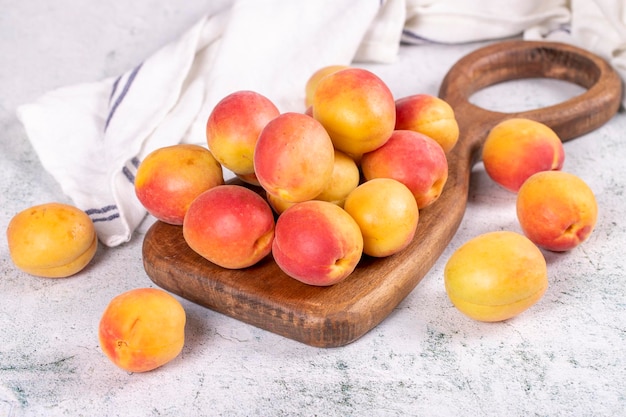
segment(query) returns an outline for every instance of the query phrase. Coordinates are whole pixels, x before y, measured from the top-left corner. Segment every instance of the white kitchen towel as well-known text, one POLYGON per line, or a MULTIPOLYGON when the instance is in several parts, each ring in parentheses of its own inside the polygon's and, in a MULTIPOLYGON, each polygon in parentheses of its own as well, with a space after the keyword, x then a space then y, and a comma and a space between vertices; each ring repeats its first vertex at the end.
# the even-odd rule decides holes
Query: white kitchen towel
POLYGON ((498 39, 521 35, 528 30, 544 32, 555 30, 570 22, 571 13, 568 7, 569 0, 516 0, 512 1, 492 0, 408 0, 407 5, 407 15, 402 40, 408 43, 417 44, 433 42, 442 43, 463 43, 498 39))
MULTIPOLYGON (((623 80, 626 80, 626 0, 520 0, 516 1, 486 0, 407 0, 406 22, 402 34, 402 41, 411 44, 438 43, 463 43, 477 41, 493 40, 521 35, 528 40, 549 40, 570 43, 594 52, 608 61, 617 71, 623 80)), ((626 107, 626 96, 621 102, 626 107)))
POLYGON ((548 35, 564 28, 568 30, 571 14, 564 0, 528 0, 510 1, 504 9, 501 0, 362 0, 357 3, 352 0, 232 0, 225 8, 207 14, 185 33, 121 76, 92 83, 66 87, 47 93, 34 102, 18 107, 18 115, 43 165, 60 184, 64 192, 93 219, 100 241, 108 246, 115 246, 128 241, 147 213, 134 194, 134 174, 143 157, 156 148, 182 142, 203 144, 206 119, 214 105, 227 94, 236 90, 251 89, 266 95, 283 111, 304 111, 304 84, 313 71, 324 65, 368 61, 393 63, 400 48, 400 42, 467 42, 528 34, 548 35))
MULTIPOLYGON (((570 43, 586 49, 595 53, 607 60, 621 76, 622 80, 626 80, 626 0, 570 0, 572 17, 568 30, 559 30, 542 33, 531 31, 527 34, 526 39, 545 39, 570 43)), ((626 96, 622 101, 622 105, 626 107, 626 96)))

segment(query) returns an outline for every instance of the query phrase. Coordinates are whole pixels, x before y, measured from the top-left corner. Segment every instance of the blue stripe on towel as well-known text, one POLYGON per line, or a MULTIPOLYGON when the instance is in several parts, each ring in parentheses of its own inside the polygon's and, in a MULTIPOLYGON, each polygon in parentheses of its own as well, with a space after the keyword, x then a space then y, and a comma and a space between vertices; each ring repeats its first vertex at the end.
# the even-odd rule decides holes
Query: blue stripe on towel
MULTIPOLYGON (((106 120, 104 130, 106 131, 111 120, 116 110, 123 100, 130 88, 136 76, 143 64, 143 62, 136 67, 132 70, 120 94, 116 99, 113 105, 110 109, 109 113, 106 120)), ((112 95, 116 91, 119 80, 115 80, 117 81, 114 83, 112 95)))
POLYGON ((134 175, 131 171, 127 166, 125 166, 122 168, 122 172, 126 178, 127 178, 130 183, 134 183, 134 179, 135 179, 134 175))
POLYGON ((402 30, 402 41, 406 42, 407 43, 440 43, 442 42, 437 42, 431 39, 424 37, 413 32, 405 28, 405 29, 402 30))
POLYGON ((94 208, 86 210, 86 214, 91 216, 93 214, 100 214, 105 213, 112 210, 117 210, 117 206, 113 204, 112 205, 108 205, 98 209, 99 208, 94 208))
POLYGON ((134 184, 135 176, 138 168, 140 164, 140 162, 139 158, 135 157, 134 157, 130 159, 122 169, 122 172, 131 184, 134 184))
POLYGON ((119 213, 116 213, 106 217, 94 218, 92 217, 91 219, 93 223, 110 221, 116 219, 120 217, 119 213))
POLYGON ((111 102, 111 101, 115 95, 117 88, 122 77, 122 75, 118 76, 116 80, 115 80, 111 90, 111 93, 109 99, 109 106, 111 102))
MULTIPOLYGON (((104 222, 116 219, 120 217, 117 206, 114 203, 100 208, 93 208, 85 210, 85 213, 90 217, 93 222, 104 222)), ((140 164, 139 158, 134 157, 127 161, 126 165, 122 168, 122 172, 131 184, 134 184, 134 182, 136 171, 140 164)))
POLYGON ((92 222, 110 221, 120 217, 119 213, 116 211, 118 210, 116 205, 108 205, 101 208, 95 208, 89 209, 85 211, 87 215, 91 218, 92 222), (113 212, 108 214, 106 213, 113 211, 113 212), (97 216, 99 215, 105 215, 103 216, 97 216))

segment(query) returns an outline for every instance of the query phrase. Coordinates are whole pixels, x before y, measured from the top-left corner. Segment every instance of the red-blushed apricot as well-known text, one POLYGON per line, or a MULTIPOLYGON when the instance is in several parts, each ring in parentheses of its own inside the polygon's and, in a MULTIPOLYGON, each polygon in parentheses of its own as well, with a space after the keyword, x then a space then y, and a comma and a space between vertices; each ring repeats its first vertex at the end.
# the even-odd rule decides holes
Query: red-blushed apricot
POLYGON ((311 75, 307 81, 305 87, 305 108, 310 109, 313 103, 313 98, 315 90, 321 79, 327 75, 331 74, 340 70, 350 68, 349 66, 345 65, 328 65, 320 68, 311 75))
POLYGON ((99 323, 98 334, 100 346, 107 357, 116 365, 122 369, 131 372, 146 372, 157 368, 171 361, 178 356, 184 346, 186 315, 184 309, 178 300, 168 293, 162 290, 154 288, 137 288, 121 294, 113 298, 104 311, 99 323))
POLYGON ((565 156, 562 142, 555 132, 543 123, 523 118, 512 118, 499 123, 489 132, 482 150, 482 158, 485 170, 491 179, 503 187, 513 192, 517 192, 525 180, 536 172, 562 169, 565 156))
POLYGON ((370 180, 376 178, 391 178, 399 181, 408 187, 414 196, 419 208, 424 208, 436 201, 441 194, 448 177, 448 165, 446 156, 444 151, 438 143, 428 136, 411 130, 395 130, 385 144, 373 151, 363 155, 361 159, 361 168, 365 179, 370 180))
POLYGON ((159 220, 174 225, 182 225, 185 214, 192 201, 203 192, 211 188, 224 183, 222 167, 207 148, 198 145, 188 144, 177 144, 156 149, 145 157, 139 166, 135 178, 135 191, 139 200, 149 213, 159 220))
POLYGON ((445 101, 438 97, 426 94, 416 94, 401 98, 396 101, 396 130, 412 130, 427 135, 438 143, 443 149, 445 153, 449 152, 457 143, 459 136, 459 128, 452 107, 445 101))
POLYGON ((97 251, 98 241, 94 226, 91 220, 85 212, 71 205, 53 202, 34 206, 17 213, 9 222, 6 233, 9 251, 13 263, 20 269, 29 274, 41 277, 54 278, 62 278, 76 274, 89 264, 97 251))
POLYGON ((226 168, 239 175, 246 176, 254 173, 253 155, 256 142, 261 131, 268 122, 280 114, 279 110, 270 99, 256 92, 247 90, 241 90, 230 94, 218 102, 207 119, 206 130, 207 144, 217 161, 226 168))
POLYGON ((342 281, 354 271, 362 255, 363 239, 358 225, 348 213, 334 203, 318 200, 311 200, 295 204, 284 211, 279 217, 276 223, 276 233, 272 248, 272 253, 276 263, 287 275, 306 284, 318 286, 330 286, 342 281))
POLYGON ((377 148, 386 142, 394 129, 396 117, 395 103, 394 98, 388 86, 377 76, 368 70, 357 68, 348 68, 327 75, 320 80, 314 93, 312 109, 314 118, 320 122, 328 132, 336 149, 352 155, 361 155, 377 148))
POLYGON ((525 235, 537 245, 545 249, 558 252, 570 250, 578 246, 588 238, 594 229, 597 221, 598 207, 593 191, 582 179, 571 173, 560 171, 547 171, 534 174, 524 182, 518 192, 516 203, 517 214, 518 220, 525 235))
POLYGON ((193 201, 188 210, 183 223, 183 237, 191 249, 211 262, 224 268, 233 269, 239 269, 254 265, 270 253, 275 227, 274 215, 270 206, 262 197, 255 192, 245 187, 238 185, 220 185, 204 192, 193 201))
POLYGON ((364 182, 349 194, 345 201, 344 208, 356 221, 362 233, 364 241, 364 253, 371 256, 378 257, 389 256, 405 248, 413 240, 419 220, 419 209, 411 191, 403 184, 395 179, 385 178, 376 178, 364 182))
POLYGON ((548 278, 546 261, 538 247, 523 235, 509 231, 497 231, 483 234, 471 239, 458 248, 447 261, 444 270, 445 289, 450 300, 457 309, 469 317, 478 321, 493 322, 507 320, 525 311, 541 299, 548 287, 548 278))
POLYGON ((288 112, 280 115, 268 123, 259 136, 254 153, 254 167, 257 178, 262 187, 268 193, 290 202, 299 202, 312 199, 321 193, 331 179, 334 165, 334 150, 332 142, 328 134, 322 125, 311 117, 300 113, 288 112))

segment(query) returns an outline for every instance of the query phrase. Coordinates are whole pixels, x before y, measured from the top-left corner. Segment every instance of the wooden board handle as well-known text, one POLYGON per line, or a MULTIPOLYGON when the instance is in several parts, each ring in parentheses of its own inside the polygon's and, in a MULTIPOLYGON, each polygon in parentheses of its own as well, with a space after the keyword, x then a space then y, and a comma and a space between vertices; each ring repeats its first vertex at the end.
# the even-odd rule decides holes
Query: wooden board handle
POLYGON ((438 95, 453 107, 463 135, 467 136, 470 140, 462 140, 462 147, 476 148, 481 145, 490 129, 498 122, 513 117, 524 117, 541 122, 552 128, 563 141, 569 140, 589 132, 602 125, 612 117, 618 109, 622 98, 622 82, 615 70, 603 59, 583 49, 561 43, 533 41, 510 41, 492 44, 477 50, 460 59, 449 71, 443 79, 438 95), (586 89, 585 93, 555 105, 514 113, 505 113, 486 110, 469 102, 470 97, 479 90, 498 83, 522 78, 552 78, 574 83, 586 89))
POLYGON ((563 43, 516 40, 496 43, 476 50, 463 57, 453 65, 442 81, 438 96, 451 105, 455 112, 461 134, 457 144, 448 155, 450 173, 445 192, 451 200, 464 206, 467 198, 471 168, 480 157, 480 151, 489 131, 498 123, 506 119, 517 117, 527 118, 541 122, 552 128, 563 141, 570 140, 596 129, 610 119, 619 109, 622 96, 622 81, 614 69, 603 59, 583 49, 563 43), (471 103, 470 99, 473 94, 483 88, 499 83, 524 78, 552 78, 574 83, 588 89, 585 93, 555 105, 520 112, 506 113, 487 110, 471 103))

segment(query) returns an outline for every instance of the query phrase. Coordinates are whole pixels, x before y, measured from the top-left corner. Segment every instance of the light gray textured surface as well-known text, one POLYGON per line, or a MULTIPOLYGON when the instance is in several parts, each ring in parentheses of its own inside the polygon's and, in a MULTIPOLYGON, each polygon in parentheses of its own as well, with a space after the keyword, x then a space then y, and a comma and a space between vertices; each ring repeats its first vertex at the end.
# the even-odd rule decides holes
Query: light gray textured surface
MULTIPOLYGON (((124 246, 113 249, 100 248, 90 267, 70 279, 52 280, 32 277, 14 269, 4 237, 0 244, 0 416, 529 416, 611 416, 626 415, 626 286, 624 253, 626 230, 624 189, 626 173, 626 116, 621 113, 600 129, 565 145, 565 169, 582 177, 595 191, 601 209, 598 225, 590 239, 577 249, 565 254, 546 253, 551 284, 543 300, 521 316, 502 323, 488 324, 471 321, 451 306, 443 286, 442 268, 453 250, 476 234, 501 229, 520 231, 514 212, 514 196, 493 184, 478 164, 474 170, 467 213, 455 238, 423 282, 381 324, 351 345, 333 349, 313 348, 253 327, 182 300, 188 316, 186 344, 181 356, 162 368, 145 374, 128 374, 112 365, 98 347, 97 328, 101 314, 112 297, 132 288, 153 285, 141 266, 141 232, 124 246)), ((32 205, 54 200, 68 202, 55 181, 43 170, 15 116, 15 107, 53 88, 113 76, 133 66, 195 22, 211 1, 161 2, 146 0, 135 2, 16 2, 0 0, 0 171, 0 226, 4 231, 12 215, 32 205)), ((421 92, 436 94, 443 76, 454 61, 479 45, 404 47, 396 64, 368 66, 386 81, 397 96, 421 92)), ((577 88, 559 83, 522 81, 480 92, 475 99, 484 106, 512 110, 548 104, 580 92, 577 88)))

